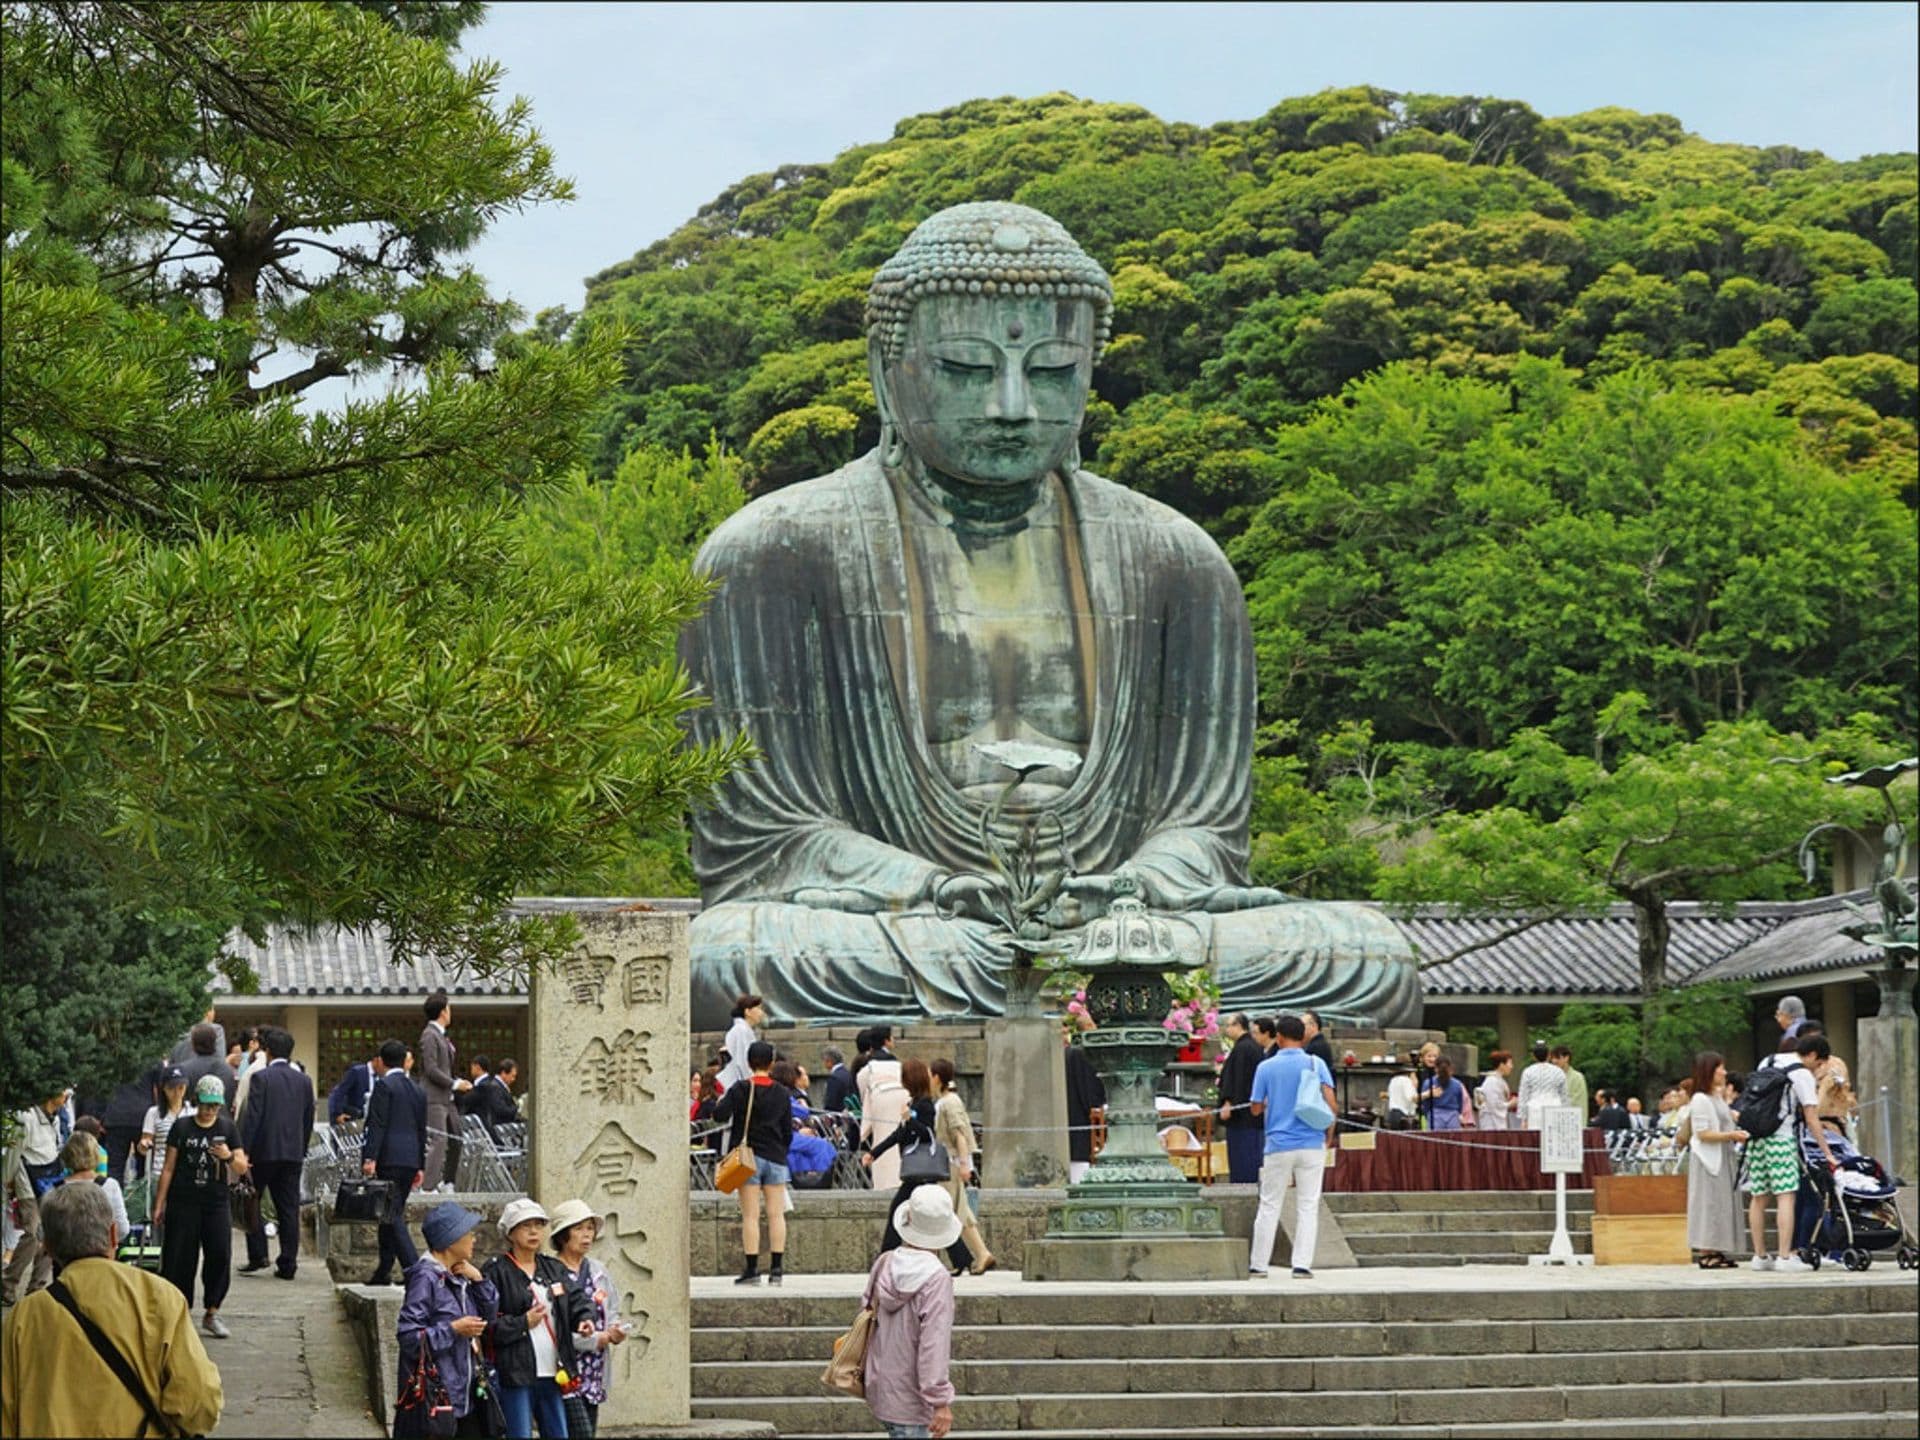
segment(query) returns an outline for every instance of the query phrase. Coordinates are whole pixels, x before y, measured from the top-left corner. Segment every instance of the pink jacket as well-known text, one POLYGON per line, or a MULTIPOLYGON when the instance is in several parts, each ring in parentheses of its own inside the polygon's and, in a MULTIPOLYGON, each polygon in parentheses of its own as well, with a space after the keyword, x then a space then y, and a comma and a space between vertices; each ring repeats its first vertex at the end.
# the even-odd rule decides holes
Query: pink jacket
POLYGON ((955 1307, 953 1280, 942 1257, 906 1246, 882 1254, 872 1269, 868 1292, 877 1315, 867 1354, 864 1377, 867 1403, 876 1419, 898 1425, 928 1425, 935 1410, 952 1402, 954 1391, 949 1375, 952 1327, 955 1307))

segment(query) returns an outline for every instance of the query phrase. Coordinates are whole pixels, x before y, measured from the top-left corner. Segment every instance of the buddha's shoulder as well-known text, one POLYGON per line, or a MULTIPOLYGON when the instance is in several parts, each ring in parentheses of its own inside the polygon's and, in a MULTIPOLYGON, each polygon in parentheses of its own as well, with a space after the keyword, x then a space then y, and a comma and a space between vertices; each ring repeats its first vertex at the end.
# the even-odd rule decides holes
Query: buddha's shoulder
POLYGON ((775 554, 790 560, 799 552, 831 553, 837 537, 872 499, 869 490, 881 478, 877 460, 868 454, 827 475, 795 483, 753 500, 715 528, 699 552, 697 566, 704 571, 728 571, 775 554))
POLYGON ((1075 472, 1074 491, 1083 522, 1102 523, 1125 526, 1151 533, 1159 543, 1173 547, 1194 561, 1205 564, 1228 565, 1216 541, 1200 525, 1169 505, 1089 471, 1082 470, 1075 472))

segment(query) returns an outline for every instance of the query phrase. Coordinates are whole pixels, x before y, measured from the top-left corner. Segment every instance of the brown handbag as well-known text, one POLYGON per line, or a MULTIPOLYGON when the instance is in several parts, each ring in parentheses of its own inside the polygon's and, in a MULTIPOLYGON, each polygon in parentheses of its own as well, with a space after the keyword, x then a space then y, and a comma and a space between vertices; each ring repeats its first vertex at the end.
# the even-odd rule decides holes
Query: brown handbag
POLYGON ((755 1086, 748 1079, 749 1096, 745 1121, 742 1130, 742 1142, 725 1156, 717 1167, 715 1180, 716 1188, 724 1193, 734 1193, 757 1174, 758 1161, 748 1145, 755 1086))

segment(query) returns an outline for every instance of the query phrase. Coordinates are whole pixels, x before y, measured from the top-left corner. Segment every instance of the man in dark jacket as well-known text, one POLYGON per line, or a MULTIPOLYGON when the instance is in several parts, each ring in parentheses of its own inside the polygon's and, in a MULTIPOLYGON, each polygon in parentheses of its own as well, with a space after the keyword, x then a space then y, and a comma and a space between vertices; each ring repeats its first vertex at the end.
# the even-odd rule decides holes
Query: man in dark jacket
POLYGON ((826 1086, 821 1108, 828 1113, 838 1113, 844 1110, 847 1098, 854 1088, 854 1079, 846 1063, 844 1054, 839 1048, 829 1046, 822 1049, 822 1060, 827 1067, 826 1086))
POLYGON ((517 1073, 517 1063, 511 1059, 503 1060, 497 1072, 486 1056, 476 1056, 470 1071, 471 1088, 455 1102, 463 1113, 480 1119, 491 1137, 498 1142, 500 1125, 520 1122, 522 1118, 505 1078, 517 1073))
MULTIPOLYGON (((257 1185, 273 1197, 279 1238, 277 1278, 292 1280, 296 1272, 300 1232, 300 1179, 315 1121, 316 1097, 312 1080, 289 1062, 295 1044, 291 1035, 280 1027, 265 1028, 263 1046, 269 1057, 268 1065, 250 1078, 248 1100, 241 1119, 241 1138, 257 1185)), ((259 1254, 251 1253, 243 1273, 257 1273, 266 1263, 264 1231, 258 1236, 259 1254)), ((255 1243, 250 1231, 250 1253, 255 1243)))
POLYGON ((1607 1132, 1626 1131, 1632 1127, 1632 1118, 1612 1090, 1602 1089, 1595 1094, 1600 1106, 1592 1122, 1593 1127, 1607 1132))
POLYGON ((393 1263, 397 1257, 403 1276, 419 1256, 404 1222, 407 1200, 412 1190, 422 1185, 427 1144, 427 1114, 424 1094, 405 1074, 406 1046, 398 1039, 388 1039, 372 1063, 378 1072, 369 1096, 362 1148, 363 1174, 389 1182, 389 1208, 378 1229, 379 1259, 369 1285, 391 1285, 393 1263))
POLYGON ((1252 1034, 1250 1021, 1243 1012, 1228 1018, 1224 1029, 1232 1045, 1219 1077, 1220 1114, 1224 1123, 1231 1184, 1257 1184, 1263 1157, 1264 1130, 1261 1119, 1250 1110, 1254 1074, 1266 1053, 1252 1034))
POLYGON ((364 1118, 370 1094, 376 1078, 373 1060, 351 1064, 328 1095, 328 1116, 330 1124, 337 1124, 346 1119, 360 1120, 364 1118))
POLYGON ((1303 1047, 1309 1054, 1318 1058, 1332 1070, 1334 1065, 1333 1053, 1330 1043, 1322 1031, 1320 1018, 1315 1010, 1302 1010, 1301 1018, 1307 1039, 1303 1047))
POLYGON ((220 1077, 225 1091, 227 1112, 231 1116, 237 1085, 237 1076, 232 1066, 228 1064, 220 1047, 224 1038, 223 1032, 211 1023, 202 1022, 192 1027, 189 1033, 190 1057, 179 1066, 185 1078, 189 1095, 197 1095, 198 1079, 210 1074, 220 1077))

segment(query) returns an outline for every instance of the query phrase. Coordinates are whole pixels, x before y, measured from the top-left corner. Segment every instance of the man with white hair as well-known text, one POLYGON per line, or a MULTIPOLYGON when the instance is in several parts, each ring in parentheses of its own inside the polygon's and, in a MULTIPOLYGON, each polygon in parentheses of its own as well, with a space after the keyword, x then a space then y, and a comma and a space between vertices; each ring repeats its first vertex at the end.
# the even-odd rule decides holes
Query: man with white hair
POLYGON ((1784 1039, 1796 1039, 1806 1021, 1806 1008, 1803 1000, 1798 995, 1787 995, 1781 999, 1776 1009, 1774 1018, 1782 1031, 1784 1039))
POLYGON ((113 1258, 118 1236, 107 1195, 94 1185, 61 1185, 46 1196, 39 1209, 43 1241, 61 1276, 47 1289, 25 1297, 9 1317, 0 1344, 0 1434, 63 1437, 146 1434, 208 1435, 219 1421, 223 1403, 222 1382, 194 1329, 185 1296, 169 1282, 113 1258))

